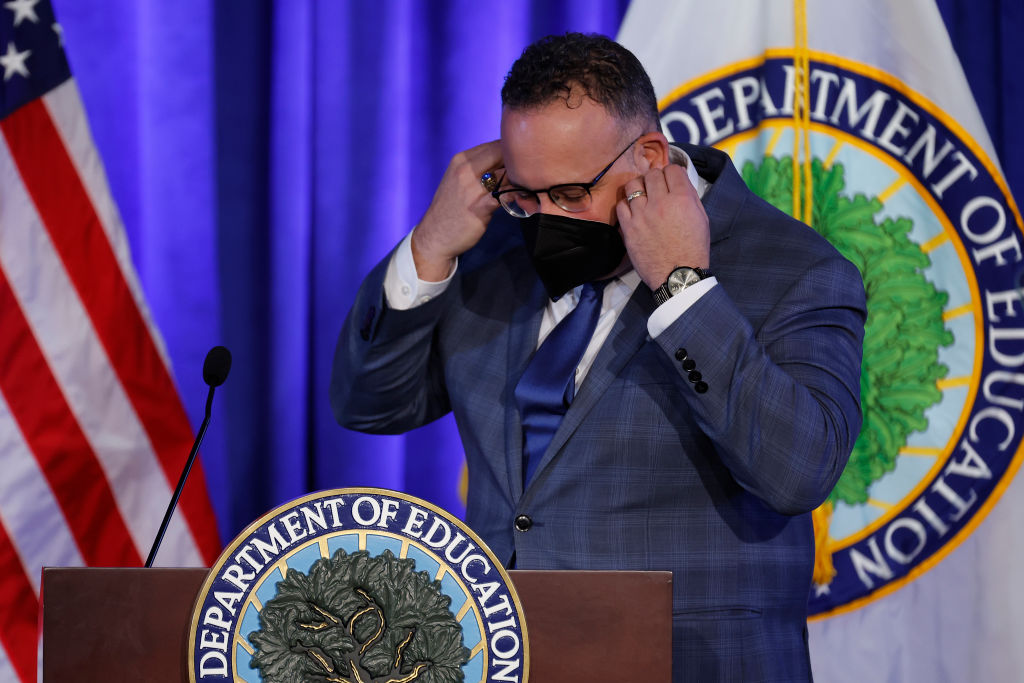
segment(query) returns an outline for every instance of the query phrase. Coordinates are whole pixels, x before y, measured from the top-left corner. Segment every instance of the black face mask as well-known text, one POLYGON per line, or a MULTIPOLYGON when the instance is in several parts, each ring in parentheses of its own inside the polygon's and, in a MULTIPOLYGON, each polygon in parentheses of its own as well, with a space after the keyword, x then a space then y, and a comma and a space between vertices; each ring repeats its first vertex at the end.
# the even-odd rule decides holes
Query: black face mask
POLYGON ((519 219, 526 246, 534 267, 552 299, 558 298, 575 287, 609 274, 619 266, 626 254, 625 246, 617 226, 599 222, 538 213, 526 218, 519 219))

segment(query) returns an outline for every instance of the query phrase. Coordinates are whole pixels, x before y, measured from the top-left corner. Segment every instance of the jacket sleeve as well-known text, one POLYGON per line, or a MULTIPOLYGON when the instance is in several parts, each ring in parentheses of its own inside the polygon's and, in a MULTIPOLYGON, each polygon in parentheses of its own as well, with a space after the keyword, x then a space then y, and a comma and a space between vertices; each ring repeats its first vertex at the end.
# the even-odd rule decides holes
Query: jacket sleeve
POLYGON ((682 378, 683 394, 701 428, 715 445, 716 452, 738 483, 780 513, 797 514, 812 510, 828 496, 844 468, 861 426, 860 377, 865 314, 865 296, 861 277, 854 266, 837 255, 813 263, 774 304, 758 330, 754 330, 721 285, 711 289, 655 339, 682 378))
POLYGON ((359 431, 383 434, 402 433, 437 419, 450 410, 441 364, 436 354, 436 330, 452 297, 452 286, 436 298, 405 311, 388 308, 384 291, 384 282, 390 255, 368 274, 343 325, 335 351, 330 388, 330 398, 334 416, 342 426, 359 431))

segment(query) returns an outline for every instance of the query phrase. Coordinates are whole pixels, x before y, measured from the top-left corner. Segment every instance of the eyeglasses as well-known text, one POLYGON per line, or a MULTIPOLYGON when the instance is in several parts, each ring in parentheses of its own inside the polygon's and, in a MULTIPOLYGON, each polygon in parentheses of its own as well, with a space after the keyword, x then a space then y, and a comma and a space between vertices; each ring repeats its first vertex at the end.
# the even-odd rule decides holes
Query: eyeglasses
POLYGON ((546 193, 552 202, 567 212, 576 213, 587 210, 592 202, 591 190, 610 169, 642 136, 638 136, 625 148, 589 183, 570 183, 554 185, 545 189, 533 190, 517 187, 495 190, 491 194, 511 216, 521 218, 526 218, 540 211, 540 201, 539 194, 546 193))

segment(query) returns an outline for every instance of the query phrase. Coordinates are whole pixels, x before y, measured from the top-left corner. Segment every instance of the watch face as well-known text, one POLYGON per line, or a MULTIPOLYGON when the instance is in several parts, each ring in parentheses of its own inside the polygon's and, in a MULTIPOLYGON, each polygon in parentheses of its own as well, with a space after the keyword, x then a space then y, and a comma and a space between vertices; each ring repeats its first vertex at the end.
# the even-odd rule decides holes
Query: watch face
POLYGON ((700 276, 693 268, 687 267, 681 267, 674 270, 669 276, 667 284, 670 294, 674 295, 683 289, 701 280, 700 276))

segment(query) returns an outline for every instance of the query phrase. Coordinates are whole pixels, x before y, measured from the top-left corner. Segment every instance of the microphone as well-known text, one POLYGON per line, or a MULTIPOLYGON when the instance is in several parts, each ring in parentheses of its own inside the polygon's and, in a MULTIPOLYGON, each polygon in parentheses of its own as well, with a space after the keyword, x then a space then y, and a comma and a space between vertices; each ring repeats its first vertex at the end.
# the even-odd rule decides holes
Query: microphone
POLYGON ((203 379, 211 388, 210 396, 212 396, 212 389, 223 384, 227 377, 230 371, 232 358, 230 353, 226 347, 222 346, 216 346, 209 351, 204 362, 203 371, 203 379))
POLYGON ((203 367, 203 378, 209 389, 205 409, 205 415, 170 502, 145 564, 146 569, 151 567, 163 538, 204 436, 211 417, 212 402, 215 388, 223 384, 229 373, 231 365, 231 354, 225 346, 216 346, 209 351, 205 359, 203 367))

